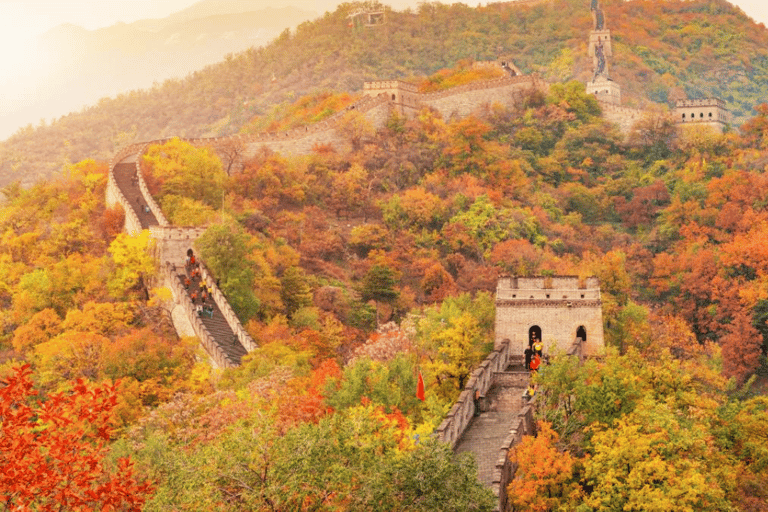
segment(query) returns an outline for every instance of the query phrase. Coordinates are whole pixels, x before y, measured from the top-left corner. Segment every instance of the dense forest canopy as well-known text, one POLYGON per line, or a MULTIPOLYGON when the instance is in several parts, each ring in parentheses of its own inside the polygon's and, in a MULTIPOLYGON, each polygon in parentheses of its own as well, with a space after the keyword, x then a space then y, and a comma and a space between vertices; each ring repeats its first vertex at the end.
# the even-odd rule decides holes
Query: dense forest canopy
MULTIPOLYGON (((171 293, 158 285, 151 236, 122 234, 124 211, 105 205, 107 165, 91 159, 68 164, 62 174, 29 187, 6 185, 0 213, 0 372, 0 447, 7 456, 0 464, 0 501, 8 508, 141 507, 145 510, 395 510, 492 510, 494 495, 477 482, 474 463, 430 438, 473 370, 491 350, 495 315, 493 293, 499 275, 594 275, 600 278, 607 356, 580 366, 571 358, 555 358, 538 373, 540 436, 524 441, 514 455, 521 468, 510 489, 515 505, 527 510, 765 510, 768 477, 766 380, 768 376, 768 261, 764 242, 768 225, 768 105, 759 105, 738 131, 720 133, 694 127, 680 132, 664 118, 648 114, 627 139, 602 118, 599 105, 578 80, 525 96, 515 107, 492 106, 464 119, 445 119, 427 108, 409 120, 393 114, 382 128, 360 130, 348 155, 323 145, 302 158, 263 151, 230 174, 211 152, 176 139, 150 147, 140 163, 153 194, 175 223, 207 228, 196 247, 259 347, 236 369, 212 370, 196 339, 179 338, 170 321, 171 293), (415 397, 419 373, 425 382, 425 400, 415 397)), ((348 88, 282 100, 280 107, 243 115, 242 126, 296 126, 345 104, 348 88)), ((531 7, 496 4, 481 9, 427 4, 401 16, 426 17, 495 12, 524 13, 537 20, 549 11, 547 3, 531 7)), ((648 4, 662 11, 742 17, 724 3, 648 4)), ((283 37, 297 45, 315 27, 344 19, 342 9, 283 37)), ((426 82, 461 81, 469 68, 462 64, 430 73, 426 82)), ((274 50, 276 46, 232 58, 230 66, 274 50)), ((624 4, 606 3, 608 14, 624 4)))
MULTIPOLYGON (((24 127, 0 145, 0 185, 20 180, 27 185, 61 170, 65 164, 89 158, 107 161, 117 148, 133 141, 148 141, 164 137, 213 135, 236 133, 255 116, 264 116, 278 105, 318 91, 359 92, 364 81, 394 78, 420 79, 466 59, 493 60, 501 54, 509 57, 524 73, 538 73, 550 82, 591 79, 592 61, 587 55, 588 33, 592 26, 588 0, 552 0, 538 4, 492 3, 475 9, 462 4, 422 3, 417 9, 400 12, 385 8, 387 22, 377 27, 349 26, 348 14, 367 4, 350 2, 314 21, 302 23, 294 32, 286 31, 271 44, 236 54, 186 77, 99 101, 94 105, 41 125, 24 127)), ((601 3, 615 44, 610 76, 621 84, 626 104, 641 108, 649 102, 669 104, 682 97, 698 98, 716 96, 728 102, 737 126, 755 114, 753 108, 767 96, 768 32, 724 0, 668 1, 636 1, 610 0, 601 3)))
MULTIPOLYGON (((475 480, 473 463, 428 440, 476 366, 493 346, 495 280, 501 275, 598 275, 601 283, 608 357, 579 369, 567 359, 545 367, 540 374, 542 434, 531 449, 562 460, 556 474, 541 472, 522 446, 516 454, 522 469, 512 491, 520 506, 543 507, 535 486, 549 485, 548 504, 594 511, 608 503, 655 499, 685 490, 687 505, 701 510, 744 509, 764 499, 766 406, 760 392, 768 375, 764 249, 768 106, 762 105, 738 135, 693 128, 679 133, 650 115, 632 136, 632 144, 601 118, 599 106, 577 81, 532 94, 514 108, 493 107, 478 116, 447 120, 427 109, 411 120, 393 115, 383 129, 367 131, 356 150, 343 156, 324 146, 308 157, 290 157, 264 151, 229 176, 210 151, 176 140, 150 147, 141 164, 156 198, 177 222, 208 228, 196 246, 259 347, 238 368, 212 372, 194 339, 178 339, 168 319, 169 290, 151 287, 156 270, 148 231, 133 238, 121 233, 123 211, 105 206, 106 166, 89 160, 69 166, 65 176, 27 188, 7 186, 0 223, 3 318, 2 370, 16 390, 34 384, 41 398, 77 391, 113 395, 100 413, 112 426, 90 458, 104 461, 105 472, 71 482, 78 489, 106 485, 117 475, 127 476, 129 494, 147 510, 199 510, 199 504, 229 510, 316 507, 322 510, 352 510, 413 500, 415 510, 434 510, 433 503, 451 503, 442 510, 489 509, 493 499, 475 480), (623 471, 632 476, 618 496, 604 476, 623 471), (630 440, 638 450, 616 455, 616 440, 630 440), (652 495, 642 483, 650 467, 657 468, 652 495), (415 397, 417 374, 425 376, 426 400, 415 397), (610 465, 618 455, 637 461, 624 468, 610 465), (698 445, 675 433, 694 428, 698 445), (671 438, 675 448, 658 449, 658 440, 671 438), (566 447, 570 458, 555 456, 566 447)), ((0 498, 13 505, 36 502, 16 484, 0 498)), ((319 103, 310 97, 283 112, 301 119, 319 103)), ((66 438, 55 435, 23 453, 46 453, 66 438)), ((16 448, 23 431, 4 421, 3 436, 16 448)), ((6 405, 22 399, 34 412, 37 398, 2 393, 6 405)), ((438 74, 444 80, 467 71, 461 66, 438 74)), ((67 465, 48 464, 54 476, 67 465)))

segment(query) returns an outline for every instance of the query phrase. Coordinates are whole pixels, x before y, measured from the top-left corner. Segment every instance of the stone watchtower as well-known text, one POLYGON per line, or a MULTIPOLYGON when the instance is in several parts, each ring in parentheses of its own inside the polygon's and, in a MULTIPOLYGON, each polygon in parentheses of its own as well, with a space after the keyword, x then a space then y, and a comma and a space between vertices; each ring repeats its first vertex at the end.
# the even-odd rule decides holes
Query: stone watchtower
POLYGON ((511 354, 522 356, 534 336, 543 341, 543 352, 548 355, 558 351, 565 353, 577 337, 583 340, 583 355, 590 356, 602 354, 604 350, 603 323, 599 282, 596 277, 581 279, 575 276, 564 276, 540 277, 503 277, 498 280, 496 296, 496 313, 495 346, 499 346, 505 338, 511 341, 511 354))
POLYGON ((590 33, 589 46, 589 55, 593 60, 593 79, 587 83, 586 90, 587 94, 593 94, 600 100, 610 104, 621 105, 621 93, 620 86, 609 77, 609 59, 612 55, 611 32, 606 26, 604 14, 597 0, 591 0, 591 10, 594 26, 590 33))
POLYGON ((694 125, 703 125, 708 126, 722 133, 731 121, 730 113, 727 108, 725 102, 717 98, 705 98, 707 99, 685 100, 677 100, 673 114, 674 118, 678 124, 687 126, 694 125))

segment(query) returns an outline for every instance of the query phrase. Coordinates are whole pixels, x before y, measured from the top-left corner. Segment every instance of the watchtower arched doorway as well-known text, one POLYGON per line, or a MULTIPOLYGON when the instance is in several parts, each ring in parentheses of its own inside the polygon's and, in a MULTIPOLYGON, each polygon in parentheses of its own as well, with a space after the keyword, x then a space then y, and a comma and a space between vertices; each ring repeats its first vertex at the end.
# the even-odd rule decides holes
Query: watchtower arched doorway
POLYGON ((579 326, 577 329, 576 334, 576 338, 581 338, 582 342, 586 342, 587 338, 587 334, 586 330, 584 326, 579 326))
POLYGON ((534 342, 534 338, 538 340, 542 340, 542 332, 540 327, 536 325, 529 328, 528 337, 528 347, 532 347, 534 342))

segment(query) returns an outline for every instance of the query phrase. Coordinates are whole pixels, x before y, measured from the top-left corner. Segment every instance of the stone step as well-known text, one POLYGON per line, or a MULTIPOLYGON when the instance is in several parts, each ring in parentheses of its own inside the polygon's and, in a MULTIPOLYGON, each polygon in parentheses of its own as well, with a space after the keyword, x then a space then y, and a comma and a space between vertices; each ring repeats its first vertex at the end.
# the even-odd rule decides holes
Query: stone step
MULTIPOLYGON (((219 347, 228 357, 232 361, 239 365, 242 357, 247 354, 246 349, 237 341, 234 333, 224 317, 215 301, 209 298, 204 305, 213 306, 213 316, 211 317, 204 313, 200 317, 204 325, 215 342, 219 347)), ((190 298, 193 291, 199 291, 200 278, 190 279, 190 285, 187 293, 190 298)), ((184 274, 177 274, 177 277, 183 285, 187 276, 184 274)), ((201 304, 200 298, 198 298, 195 304, 201 304)))

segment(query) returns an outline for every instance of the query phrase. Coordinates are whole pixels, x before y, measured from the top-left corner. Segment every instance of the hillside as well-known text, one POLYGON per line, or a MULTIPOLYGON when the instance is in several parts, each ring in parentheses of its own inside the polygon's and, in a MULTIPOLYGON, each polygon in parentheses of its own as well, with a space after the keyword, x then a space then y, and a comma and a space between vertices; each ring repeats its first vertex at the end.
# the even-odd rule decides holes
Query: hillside
MULTIPOLYGON (((578 0, 554 0, 531 6, 503 2, 473 9, 463 5, 422 4, 416 11, 398 12, 386 9, 386 24, 369 28, 349 23, 348 14, 360 4, 344 4, 338 10, 283 34, 269 46, 240 53, 179 80, 169 80, 154 87, 100 100, 98 104, 55 120, 49 126, 25 127, 0 145, 0 185, 18 179, 27 185, 60 169, 63 163, 90 157, 106 161, 118 145, 170 136, 193 136, 234 133, 255 116, 267 114, 273 106, 317 91, 358 92, 364 81, 385 78, 422 77, 466 59, 494 59, 499 52, 509 55, 524 73, 539 73, 551 82, 575 79, 584 82, 590 78, 591 63, 586 50, 587 35, 592 25, 588 3, 578 0)), ((605 1, 606 20, 615 40, 611 76, 622 85, 626 105, 641 106, 649 102, 668 102, 685 95, 696 97, 715 95, 728 101, 737 125, 753 114, 753 110, 768 94, 768 32, 723 0, 675 2, 605 1)))
MULTIPOLYGON (((311 502, 319 510, 393 510, 404 502, 425 504, 413 510, 493 510, 493 494, 477 482, 474 463, 431 438, 472 371, 490 350, 494 334, 494 289, 499 275, 598 276, 600 283, 607 357, 585 363, 553 353, 551 336, 541 335, 552 361, 537 374, 539 436, 522 441, 511 498, 519 508, 620 509, 638 501, 668 511, 667 495, 681 496, 679 510, 753 510, 766 499, 768 399, 755 393, 754 379, 768 376, 768 256, 763 242, 768 236, 768 105, 742 126, 742 133, 720 134, 692 129, 677 137, 665 124, 645 126, 645 138, 630 146, 601 119, 598 104, 577 81, 526 95, 519 104, 450 120, 430 111, 410 120, 393 115, 382 129, 366 131, 349 154, 323 147, 301 158, 262 151, 231 176, 211 153, 176 139, 150 148, 140 164, 152 194, 173 225, 206 227, 194 246, 258 346, 238 367, 219 372, 208 364, 195 339, 179 339, 168 320, 173 301, 167 289, 147 287, 156 271, 148 230, 133 238, 122 233, 123 210, 105 205, 106 166, 87 160, 68 167, 66 175, 26 188, 9 186, 0 213, 0 301, 6 313, 0 320, 0 376, 12 385, 0 388, 0 410, 22 410, 24 416, 3 432, 14 468, 46 463, 45 472, 0 473, 7 503, 58 504, 71 492, 24 492, 28 488, 92 487, 114 476, 101 500, 139 502, 146 511, 195 510, 204 502, 219 510, 299 509, 311 502), (41 430, 34 410, 52 402, 68 420, 41 430), (80 446, 75 460, 97 461, 77 468, 104 468, 92 479, 70 479, 73 453, 67 442, 80 446), (76 398, 98 385, 100 399, 91 416, 78 414, 76 398), (22 399, 24 377, 42 396, 22 399), (418 374, 424 376, 425 400, 415 397, 418 374), (87 426, 98 427, 99 442, 91 444, 87 426), (127 455, 136 465, 113 462, 127 455), (544 484, 554 492, 531 492, 544 484)), ((319 95, 285 110, 284 124, 346 97, 319 95)), ((460 67, 438 74, 448 82, 466 71, 460 67)))

